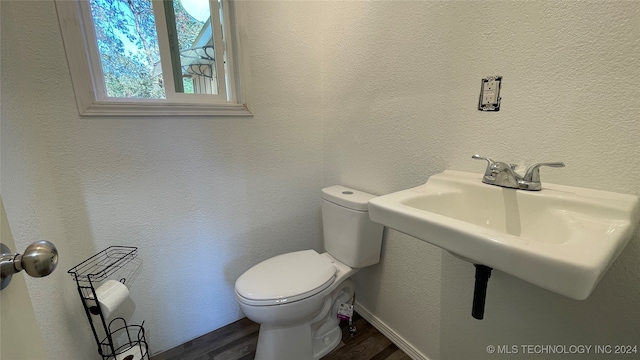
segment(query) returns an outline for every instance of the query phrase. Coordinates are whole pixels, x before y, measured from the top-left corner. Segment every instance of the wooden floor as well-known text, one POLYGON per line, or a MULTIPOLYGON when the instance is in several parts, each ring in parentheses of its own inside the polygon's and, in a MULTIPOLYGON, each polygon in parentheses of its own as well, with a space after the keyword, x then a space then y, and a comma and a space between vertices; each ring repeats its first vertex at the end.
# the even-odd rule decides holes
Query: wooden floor
MULTIPOLYGON (((174 348, 151 357, 151 360, 250 360, 254 359, 259 329, 259 325, 245 318, 244 318, 238 321, 174 348)), ((410 358, 366 321, 357 312, 354 316, 354 324, 357 329, 355 336, 351 337, 348 330, 348 325, 344 320, 341 324, 343 333, 342 340, 336 349, 321 359, 326 360, 410 360, 410 358)), ((296 359, 272 359, 276 360, 298 360, 296 359)))

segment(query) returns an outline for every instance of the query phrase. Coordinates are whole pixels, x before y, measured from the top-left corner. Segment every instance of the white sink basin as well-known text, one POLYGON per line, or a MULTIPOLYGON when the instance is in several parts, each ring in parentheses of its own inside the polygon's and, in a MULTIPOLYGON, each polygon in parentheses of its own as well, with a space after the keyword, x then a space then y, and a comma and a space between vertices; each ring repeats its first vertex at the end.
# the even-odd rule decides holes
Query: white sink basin
POLYGON ((497 269, 547 289, 578 300, 587 299, 599 280, 633 236, 640 219, 640 202, 638 196, 546 183, 541 191, 524 191, 483 184, 481 174, 448 170, 430 177, 424 185, 371 199, 369 203, 370 220, 438 246, 468 261, 497 269))

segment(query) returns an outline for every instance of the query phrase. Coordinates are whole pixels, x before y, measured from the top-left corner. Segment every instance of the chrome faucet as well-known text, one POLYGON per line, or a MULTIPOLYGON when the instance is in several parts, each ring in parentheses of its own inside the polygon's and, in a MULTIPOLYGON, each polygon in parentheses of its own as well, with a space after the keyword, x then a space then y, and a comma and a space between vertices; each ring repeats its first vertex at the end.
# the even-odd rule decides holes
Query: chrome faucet
POLYGON ((566 165, 562 162, 537 163, 530 166, 526 171, 523 177, 514 171, 517 165, 494 161, 486 157, 476 154, 471 157, 474 159, 486 160, 488 164, 483 177, 483 183, 504 187, 524 190, 535 191, 541 190, 541 185, 539 171, 540 166, 559 167, 563 167, 566 165))

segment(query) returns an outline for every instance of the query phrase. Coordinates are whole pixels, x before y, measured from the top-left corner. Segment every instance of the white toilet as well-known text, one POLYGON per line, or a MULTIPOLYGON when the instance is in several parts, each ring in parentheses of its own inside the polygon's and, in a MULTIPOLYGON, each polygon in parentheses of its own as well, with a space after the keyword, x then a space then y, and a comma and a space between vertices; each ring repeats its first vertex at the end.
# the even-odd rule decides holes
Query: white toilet
POLYGON ((298 251, 275 256, 252 267, 238 278, 235 285, 236 297, 242 311, 250 319, 261 324, 255 360, 314 360, 326 355, 338 345, 342 336, 337 313, 340 302, 351 302, 354 292, 354 284, 349 278, 357 269, 379 263, 383 226, 369 221, 367 201, 376 196, 341 186, 332 186, 322 190, 322 212, 325 253, 319 254, 313 250, 298 251))

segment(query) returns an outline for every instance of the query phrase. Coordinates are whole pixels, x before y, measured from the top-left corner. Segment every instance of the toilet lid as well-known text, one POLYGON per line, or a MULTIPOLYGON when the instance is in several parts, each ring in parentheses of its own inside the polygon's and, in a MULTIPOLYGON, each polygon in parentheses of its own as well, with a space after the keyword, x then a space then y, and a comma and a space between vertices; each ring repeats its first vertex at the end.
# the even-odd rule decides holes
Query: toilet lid
POLYGON ((330 259, 317 253, 313 250, 306 250, 279 255, 259 263, 248 270, 237 279, 235 287, 236 291, 242 298, 265 305, 280 304, 299 300, 313 295, 330 286, 335 277, 336 268, 330 259))

